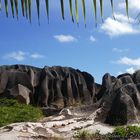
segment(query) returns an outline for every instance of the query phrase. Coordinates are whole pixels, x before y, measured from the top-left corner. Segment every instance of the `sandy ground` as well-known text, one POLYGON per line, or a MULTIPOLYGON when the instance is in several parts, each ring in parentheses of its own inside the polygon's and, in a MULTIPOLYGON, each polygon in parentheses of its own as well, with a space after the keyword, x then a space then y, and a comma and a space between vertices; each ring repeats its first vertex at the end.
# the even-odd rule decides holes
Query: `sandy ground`
POLYGON ((47 137, 62 137, 65 139, 73 139, 73 135, 78 131, 83 130, 87 130, 91 132, 95 132, 99 129, 101 134, 105 134, 114 130, 114 127, 112 127, 108 125, 102 124, 98 122, 94 122, 94 119, 90 118, 87 119, 87 115, 90 116, 87 114, 85 115, 84 113, 80 112, 71 112, 70 110, 66 109, 64 109, 59 115, 47 117, 40 121, 35 123, 31 122, 16 123, 9 125, 5 127, 0 128, 0 140, 36 140, 34 139, 40 140, 47 139, 47 137))

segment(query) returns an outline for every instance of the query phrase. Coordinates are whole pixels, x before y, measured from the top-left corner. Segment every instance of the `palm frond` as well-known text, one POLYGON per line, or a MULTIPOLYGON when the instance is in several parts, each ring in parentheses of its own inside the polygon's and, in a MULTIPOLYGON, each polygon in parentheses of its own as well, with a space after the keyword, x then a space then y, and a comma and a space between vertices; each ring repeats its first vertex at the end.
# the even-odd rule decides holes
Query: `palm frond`
POLYGON ((12 0, 10 0, 12 13, 13 19, 14 17, 14 1, 12 0))
POLYGON ((14 0, 16 11, 16 16, 18 20, 18 0, 14 0))
POLYGON ((61 9, 62 19, 64 20, 65 19, 64 14, 64 1, 62 0, 60 0, 61 5, 61 9))
POLYGON ((8 0, 5 0, 5 5, 6 17, 8 17, 8 0))
POLYGON ((28 20, 28 4, 27 0, 25 0, 24 5, 25 3, 25 7, 26 17, 28 20))
POLYGON ((48 20, 48 24, 49 22, 49 0, 44 1, 46 2, 46 9, 48 20))
MULTIPOLYGON (((20 11, 18 10, 22 9, 21 10, 23 18, 25 15, 27 19, 31 22, 32 18, 32 2, 33 4, 34 0, 20 0, 21 6, 19 9, 19 0, 0 0, 0 11, 2 10, 3 4, 4 2, 5 8, 6 17, 8 17, 9 13, 8 13, 10 9, 12 13, 13 18, 14 17, 16 13, 16 17, 18 18, 20 11), (9 10, 8 3, 9 1, 10 3, 10 8, 9 10)), ((75 0, 75 3, 74 5, 73 2, 74 0, 69 0, 70 14, 73 23, 75 19, 76 21, 76 23, 79 24, 79 1, 77 0, 75 0), (75 15, 77 17, 74 17, 74 13, 75 15), (75 14, 74 12, 75 10, 75 14)), ((86 11, 87 7, 86 6, 87 0, 81 0, 82 4, 82 8, 84 19, 84 23, 86 27, 86 11)), ((60 0, 60 5, 62 18, 64 21, 65 17, 65 2, 67 1, 61 0, 60 0)), ((97 26, 97 11, 98 9, 97 4, 97 0, 93 0, 93 7, 95 22, 97 26)), ((42 2, 41 0, 37 0, 35 1, 36 5, 37 15, 38 19, 38 23, 40 24, 40 2, 42 2)), ((100 14, 103 21, 104 6, 103 2, 103 0, 98 0, 100 5, 100 14)), ((48 20, 49 23, 49 2, 52 0, 44 0, 44 3, 46 7, 46 11, 48 20)), ((129 19, 129 0, 123 0, 125 1, 126 9, 126 14, 129 19)), ((112 15, 114 18, 115 20, 114 13, 114 0, 110 0, 111 7, 112 11, 112 15)), ((42 7, 43 5, 43 4, 41 5, 42 7)))
POLYGON ((114 5, 113 0, 110 0, 111 3, 112 13, 113 18, 115 19, 114 12, 114 5))
POLYGON ((36 0, 37 12, 38 18, 38 22, 40 25, 40 0, 36 0))
POLYGON ((96 0, 93 0, 94 12, 95 22, 97 26, 97 5, 96 0))
POLYGON ((21 0, 21 3, 22 15, 25 16, 25 11, 24 13, 25 7, 25 0, 21 0))
POLYGON ((84 17, 84 22, 86 27, 86 9, 85 4, 85 0, 82 0, 82 5, 84 17))
POLYGON ((103 0, 100 0, 100 11, 102 20, 103 22, 103 0))
POLYGON ((70 10, 71 15, 72 19, 72 22, 74 22, 73 9, 73 7, 72 0, 69 0, 70 10))
POLYGON ((2 9, 2 1, 0 0, 0 12, 2 9))
POLYGON ((29 14, 29 18, 31 24, 31 9, 32 3, 31 5, 31 0, 28 0, 28 4, 29 8, 28 7, 29 14))
POLYGON ((125 0, 126 6, 126 13, 128 18, 129 18, 128 7, 128 0, 125 0))
POLYGON ((79 23, 79 19, 78 6, 78 0, 75 0, 75 4, 76 14, 76 21, 78 25, 79 23))

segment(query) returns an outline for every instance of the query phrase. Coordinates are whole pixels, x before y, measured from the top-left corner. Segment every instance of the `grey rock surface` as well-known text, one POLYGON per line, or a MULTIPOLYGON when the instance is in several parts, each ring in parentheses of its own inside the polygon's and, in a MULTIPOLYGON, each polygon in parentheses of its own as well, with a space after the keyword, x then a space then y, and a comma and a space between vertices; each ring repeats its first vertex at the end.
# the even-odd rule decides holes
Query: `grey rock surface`
POLYGON ((127 74, 129 73, 122 74, 117 77, 115 77, 107 73, 103 76, 102 84, 95 83, 94 77, 87 72, 83 72, 77 69, 74 69, 70 67, 64 67, 58 66, 39 68, 23 65, 12 65, 10 66, 0 66, 0 98, 12 98, 17 99, 20 103, 30 104, 41 107, 43 111, 46 116, 58 114, 61 109, 74 106, 94 106, 89 117, 89 118, 93 117, 94 120, 99 122, 106 123, 113 125, 117 125, 130 123, 139 122, 140 118, 140 69, 133 74, 127 74))

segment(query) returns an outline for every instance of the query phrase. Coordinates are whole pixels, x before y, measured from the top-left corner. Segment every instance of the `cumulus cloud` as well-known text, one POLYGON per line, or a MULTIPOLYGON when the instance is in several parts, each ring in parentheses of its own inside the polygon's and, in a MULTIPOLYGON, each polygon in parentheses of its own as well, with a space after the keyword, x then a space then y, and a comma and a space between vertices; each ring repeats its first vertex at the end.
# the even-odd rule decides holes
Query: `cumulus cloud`
POLYGON ((131 66, 140 67, 140 58, 133 59, 128 57, 124 57, 120 58, 117 62, 119 64, 128 65, 126 66, 131 66))
POLYGON ((45 56, 37 53, 35 53, 30 55, 31 57, 31 58, 37 59, 42 58, 45 56))
POLYGON ((126 65, 124 66, 129 66, 125 71, 132 74, 133 73, 137 70, 140 69, 140 57, 135 59, 127 57, 124 57, 120 58, 117 62, 117 64, 126 65))
POLYGON ((62 35, 54 35, 54 38, 60 42, 63 43, 69 42, 73 42, 77 40, 74 36, 68 35, 64 35, 60 34, 62 35))
POLYGON ((93 38, 92 34, 89 39, 91 42, 95 42, 96 40, 94 36, 93 38))
POLYGON ((134 19, 132 18, 129 19, 129 22, 127 17, 128 16, 126 16, 122 14, 115 14, 115 16, 116 20, 115 20, 110 17, 107 18, 104 23, 100 26, 101 30, 105 32, 105 33, 111 37, 123 35, 133 34, 137 34, 140 33, 140 29, 134 26, 134 19))
POLYGON ((120 75, 124 73, 124 72, 128 73, 133 74, 137 69, 138 68, 131 67, 129 68, 128 68, 123 72, 121 71, 118 72, 117 75, 120 75))
MULTIPOLYGON (((140 10, 140 0, 129 0, 129 9, 138 10, 140 10)), ((120 8, 124 8, 125 10, 126 6, 125 2, 121 2, 120 4, 119 2, 119 6, 120 8)))
POLYGON ((13 59, 19 61, 23 61, 25 59, 26 55, 25 53, 21 51, 16 51, 18 52, 13 52, 9 53, 4 56, 5 59, 13 59))
POLYGON ((119 75, 124 74, 122 73, 124 72, 120 71, 116 74, 119 75))
POLYGON ((129 50, 130 49, 125 49, 113 48, 112 51, 115 52, 119 53, 128 52, 129 50))
POLYGON ((15 52, 11 52, 3 56, 4 59, 14 60, 19 61, 24 61, 25 59, 31 57, 29 58, 36 59, 43 58, 44 56, 40 54, 36 53, 30 54, 32 53, 20 51, 13 51, 15 52))
POLYGON ((126 72, 131 73, 129 74, 133 74, 137 69, 133 68, 135 67, 131 67, 127 69, 126 68, 126 72))

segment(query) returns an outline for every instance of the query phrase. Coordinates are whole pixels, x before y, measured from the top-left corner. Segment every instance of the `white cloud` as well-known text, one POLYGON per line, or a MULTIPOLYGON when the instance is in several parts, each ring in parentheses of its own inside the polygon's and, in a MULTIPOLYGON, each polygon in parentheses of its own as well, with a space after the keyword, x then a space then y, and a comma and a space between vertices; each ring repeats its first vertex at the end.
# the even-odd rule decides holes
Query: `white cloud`
POLYGON ((131 66, 140 67, 140 58, 132 59, 133 58, 124 57, 120 58, 117 62, 119 64, 128 65, 126 66, 131 66))
POLYGON ((116 74, 119 75, 124 74, 122 73, 124 72, 120 71, 116 74))
POLYGON ((115 52, 121 53, 126 52, 130 51, 128 50, 130 49, 125 49, 113 48, 112 51, 115 52))
POLYGON ((12 52, 8 54, 7 54, 3 57, 6 59, 13 59, 19 61, 23 61, 25 58, 26 53, 25 55, 25 53, 21 51, 16 51, 18 52, 12 52))
POLYGON ((11 52, 3 56, 4 59, 14 60, 19 61, 24 61, 25 59, 31 57, 29 58, 36 59, 43 58, 44 56, 40 54, 36 53, 31 54, 31 53, 20 51, 13 51, 15 52, 11 52))
MULTIPOLYGON (((140 10, 140 0, 129 0, 129 9, 138 10, 140 10)), ((121 2, 123 3, 119 3, 119 7, 122 8, 126 8, 126 6, 125 2, 121 2)))
POLYGON ((92 42, 95 42, 96 41, 95 37, 94 37, 91 35, 89 40, 92 42))
POLYGON ((125 16, 121 14, 115 14, 115 16, 116 20, 115 20, 110 17, 108 17, 105 21, 101 26, 102 27, 100 27, 102 31, 103 31, 111 37, 123 35, 133 34, 137 34, 140 33, 140 29, 135 27, 134 24, 134 19, 130 18, 128 22, 127 16, 125 16))
POLYGON ((60 42, 64 43, 67 42, 73 42, 77 40, 76 38, 70 35, 64 35, 60 34, 62 35, 54 35, 54 38, 60 42))
POLYGON ((135 59, 134 59, 127 57, 124 57, 120 58, 117 62, 117 64, 126 65, 124 66, 128 66, 130 67, 125 70, 125 71, 132 74, 133 73, 137 70, 140 69, 140 57, 135 59))
POLYGON ((131 68, 126 69, 126 72, 130 73, 131 74, 132 74, 137 70, 133 67, 129 67, 131 68))
POLYGON ((33 53, 35 54, 31 54, 30 57, 36 59, 43 58, 45 56, 37 53, 33 53))
POLYGON ((128 68, 123 72, 121 71, 118 72, 117 75, 120 75, 124 73, 124 72, 128 73, 133 74, 137 69, 138 68, 131 67, 129 68, 128 68))

